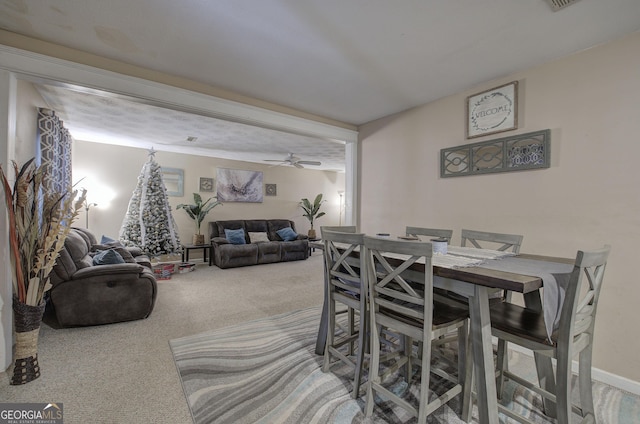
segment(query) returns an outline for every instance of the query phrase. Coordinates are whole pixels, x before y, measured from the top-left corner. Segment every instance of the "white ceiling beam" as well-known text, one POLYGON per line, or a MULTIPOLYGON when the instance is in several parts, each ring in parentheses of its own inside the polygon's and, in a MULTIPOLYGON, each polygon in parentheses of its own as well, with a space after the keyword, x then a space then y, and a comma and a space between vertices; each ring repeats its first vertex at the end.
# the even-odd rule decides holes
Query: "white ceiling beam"
POLYGON ((350 143, 357 142, 357 131, 270 110, 147 80, 44 55, 7 46, 0 44, 0 68, 19 74, 25 79, 40 82, 61 84, 83 90, 90 89, 123 96, 155 105, 258 126, 298 134, 350 143))

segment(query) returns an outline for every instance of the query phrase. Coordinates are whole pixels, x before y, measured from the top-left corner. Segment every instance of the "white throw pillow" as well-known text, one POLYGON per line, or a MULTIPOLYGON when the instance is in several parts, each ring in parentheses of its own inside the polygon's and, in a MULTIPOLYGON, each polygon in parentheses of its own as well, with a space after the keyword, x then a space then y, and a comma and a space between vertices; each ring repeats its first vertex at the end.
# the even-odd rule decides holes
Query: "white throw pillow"
POLYGON ((250 242, 253 243, 264 242, 268 242, 270 241, 266 232, 249 232, 248 235, 249 233, 250 242))

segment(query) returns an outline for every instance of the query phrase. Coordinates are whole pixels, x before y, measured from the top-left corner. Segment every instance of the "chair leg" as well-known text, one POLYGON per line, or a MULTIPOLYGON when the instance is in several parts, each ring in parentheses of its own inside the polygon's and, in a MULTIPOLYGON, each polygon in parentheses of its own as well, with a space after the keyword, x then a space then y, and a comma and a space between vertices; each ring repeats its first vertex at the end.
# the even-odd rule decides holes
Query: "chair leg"
POLYGON ((556 414, 557 424, 569 424, 572 412, 571 397, 571 380, 572 376, 571 365, 571 358, 568 352, 561 352, 559 348, 558 352, 556 378, 556 414))
POLYGON ((595 414, 593 401, 592 380, 591 374, 592 366, 592 345, 590 344, 579 354, 579 375, 578 375, 580 395, 580 402, 583 413, 583 417, 592 416, 595 423, 595 414))
POLYGON ((459 348, 459 362, 458 367, 459 377, 459 381, 463 389, 461 396, 461 413, 460 418, 467 423, 471 422, 472 416, 472 392, 474 383, 473 378, 473 356, 471 353, 471 338, 468 329, 468 319, 464 326, 458 330, 459 348), (462 361, 460 355, 464 357, 462 361))
POLYGON ((413 339, 403 334, 404 344, 404 353, 406 357, 405 371, 404 375, 406 383, 410 384, 412 376, 413 364, 413 339))
MULTIPOLYGON (((348 307, 348 337, 352 337, 355 333, 354 334, 355 322, 355 312, 353 308, 348 307)), ((354 349, 354 343, 355 342, 351 341, 348 346, 348 355, 353 355, 354 349)))
POLYGON ((357 353, 355 369, 354 386, 351 394, 354 399, 358 398, 359 394, 363 369, 363 365, 366 348, 366 343, 368 327, 368 311, 361 311, 360 314, 359 331, 357 353))
POLYGON ((508 350, 507 342, 501 339, 498 339, 497 352, 497 359, 496 368, 498 372, 496 379, 496 387, 497 395, 498 399, 501 399, 503 390, 504 382, 504 372, 508 370, 508 350))
POLYGON ((425 424, 427 419, 427 408, 429 403, 430 385, 430 372, 431 355, 432 343, 426 340, 423 344, 422 358, 421 363, 421 372, 420 395, 418 414, 418 424, 425 424))
POLYGON ((331 356, 329 347, 334 345, 334 340, 335 331, 336 323, 336 307, 334 299, 329 299, 328 306, 328 316, 327 333, 324 352, 322 372, 329 372, 331 364, 331 356))
POLYGON ((374 382, 379 384, 379 371, 380 349, 380 336, 381 326, 377 326, 376 330, 371 332, 371 345, 370 343, 371 357, 369 367, 369 376, 367 386, 367 393, 365 407, 365 417, 371 417, 373 413, 375 395, 373 386, 374 382))
MULTIPOLYGON (((556 393, 556 378, 553 371, 552 361, 550 357, 534 352, 534 360, 536 365, 536 369, 538 377, 539 386, 551 393, 556 393)), ((544 397, 543 402, 543 410, 545 415, 554 419, 557 415, 556 408, 556 403, 549 399, 544 397)))

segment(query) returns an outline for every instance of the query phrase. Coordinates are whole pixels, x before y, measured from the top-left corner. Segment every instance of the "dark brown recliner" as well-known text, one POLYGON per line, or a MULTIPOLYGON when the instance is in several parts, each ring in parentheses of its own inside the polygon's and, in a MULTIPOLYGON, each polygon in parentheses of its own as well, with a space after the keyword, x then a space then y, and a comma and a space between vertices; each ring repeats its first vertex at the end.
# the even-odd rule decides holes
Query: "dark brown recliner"
POLYGON ((97 325, 142 319, 148 317, 153 310, 157 293, 157 285, 154 275, 147 258, 139 254, 138 260, 130 253, 131 249, 110 246, 123 254, 120 255, 128 262, 124 263, 101 265, 94 265, 92 254, 97 245, 95 237, 88 231, 75 228, 70 231, 50 276, 52 287, 49 292, 49 306, 53 308, 59 325, 64 327, 97 325))

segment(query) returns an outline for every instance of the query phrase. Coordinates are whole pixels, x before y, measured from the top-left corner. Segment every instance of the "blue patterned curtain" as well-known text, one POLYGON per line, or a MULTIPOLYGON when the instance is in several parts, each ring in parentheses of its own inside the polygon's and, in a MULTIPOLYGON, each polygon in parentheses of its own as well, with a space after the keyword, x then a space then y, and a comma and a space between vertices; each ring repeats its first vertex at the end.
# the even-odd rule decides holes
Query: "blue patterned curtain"
POLYGON ((38 130, 40 142, 38 148, 38 154, 40 165, 44 167, 44 177, 43 186, 47 193, 61 193, 69 191, 72 187, 71 162, 72 137, 55 112, 41 107, 38 114, 38 130))

